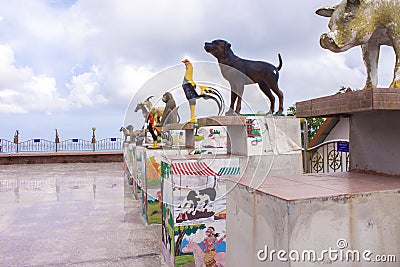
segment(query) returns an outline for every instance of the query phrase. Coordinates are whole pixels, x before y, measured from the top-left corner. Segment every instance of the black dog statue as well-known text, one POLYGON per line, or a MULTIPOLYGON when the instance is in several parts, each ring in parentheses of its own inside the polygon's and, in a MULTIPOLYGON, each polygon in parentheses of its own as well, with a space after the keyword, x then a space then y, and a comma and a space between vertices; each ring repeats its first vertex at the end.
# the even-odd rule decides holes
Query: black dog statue
POLYGON ((235 55, 231 49, 231 44, 224 40, 215 40, 210 43, 206 42, 204 47, 205 51, 217 58, 222 75, 230 84, 231 88, 231 98, 230 109, 227 113, 227 115, 231 114, 234 110, 239 115, 241 108, 241 103, 245 84, 250 84, 257 83, 264 94, 267 96, 271 103, 269 113, 274 113, 275 109, 275 98, 272 93, 271 90, 276 94, 279 100, 279 108, 276 114, 282 114, 283 110, 283 92, 278 88, 279 71, 282 67, 282 58, 278 53, 279 64, 278 68, 269 63, 260 61, 254 61, 243 59, 235 55), (234 106, 237 99, 236 110, 234 106))

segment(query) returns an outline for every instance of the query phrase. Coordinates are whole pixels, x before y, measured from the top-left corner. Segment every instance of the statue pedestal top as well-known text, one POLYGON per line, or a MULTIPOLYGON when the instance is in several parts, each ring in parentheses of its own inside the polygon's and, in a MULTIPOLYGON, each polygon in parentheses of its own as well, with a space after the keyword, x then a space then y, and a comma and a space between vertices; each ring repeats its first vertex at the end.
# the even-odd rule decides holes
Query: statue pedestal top
POLYGON ((350 92, 343 94, 337 94, 329 96, 317 98, 296 103, 296 113, 298 118, 325 117, 354 114, 359 112, 383 110, 400 110, 400 89, 396 88, 373 88, 350 92))
POLYGON ((349 116, 350 122, 349 132, 350 150, 350 171, 395 175, 400 175, 400 166, 396 161, 400 153, 400 144, 397 137, 400 136, 400 122, 398 118, 400 117, 400 89, 389 89, 375 88, 351 92, 313 99, 296 103, 296 107, 297 117, 303 117, 307 118, 312 117, 349 116))

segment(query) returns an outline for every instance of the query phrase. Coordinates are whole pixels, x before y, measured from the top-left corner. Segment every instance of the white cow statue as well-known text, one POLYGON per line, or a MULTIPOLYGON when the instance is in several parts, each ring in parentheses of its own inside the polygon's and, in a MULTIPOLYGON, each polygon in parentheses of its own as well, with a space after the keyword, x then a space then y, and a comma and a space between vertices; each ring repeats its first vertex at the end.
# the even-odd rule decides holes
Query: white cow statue
POLYGON ((367 72, 367 76, 366 83, 364 88, 373 88, 377 86, 378 80, 377 76, 378 70, 378 64, 380 45, 393 46, 396 55, 396 59, 393 80, 390 86, 392 88, 400 88, 400 0, 345 0, 333 7, 327 7, 321 8, 316 11, 317 14, 326 17, 330 17, 329 27, 331 32, 322 35, 320 39, 321 46, 334 52, 342 52, 356 46, 361 45, 363 57, 367 72))

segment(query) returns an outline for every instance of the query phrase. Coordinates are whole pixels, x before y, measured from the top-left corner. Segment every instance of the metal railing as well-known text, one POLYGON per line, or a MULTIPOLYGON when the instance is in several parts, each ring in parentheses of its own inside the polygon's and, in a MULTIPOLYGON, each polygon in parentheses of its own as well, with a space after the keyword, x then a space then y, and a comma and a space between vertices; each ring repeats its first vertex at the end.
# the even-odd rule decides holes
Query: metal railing
POLYGON ((340 139, 341 140, 333 140, 322 143, 314 147, 307 149, 305 154, 307 163, 305 167, 305 172, 310 173, 318 173, 341 172, 345 172, 349 171, 349 141, 340 139))
POLYGON ((122 150, 123 146, 123 140, 120 138, 107 138, 96 141, 94 140, 90 141, 78 138, 74 139, 74 138, 56 142, 38 138, 39 139, 32 139, 16 143, 5 139, 0 139, 0 153, 9 153, 52 152, 62 152, 85 151, 118 151, 122 150))
POLYGON ((14 153, 17 152, 17 145, 15 143, 5 139, 0 139, 0 152, 14 153))
POLYGON ((100 140, 95 143, 95 150, 98 151, 117 150, 122 150, 123 148, 123 140, 120 138, 107 138, 100 140))
POLYGON ((60 142, 58 145, 58 151, 87 151, 96 150, 93 148, 93 144, 90 141, 76 138, 77 139, 71 138, 73 139, 68 139, 60 142))

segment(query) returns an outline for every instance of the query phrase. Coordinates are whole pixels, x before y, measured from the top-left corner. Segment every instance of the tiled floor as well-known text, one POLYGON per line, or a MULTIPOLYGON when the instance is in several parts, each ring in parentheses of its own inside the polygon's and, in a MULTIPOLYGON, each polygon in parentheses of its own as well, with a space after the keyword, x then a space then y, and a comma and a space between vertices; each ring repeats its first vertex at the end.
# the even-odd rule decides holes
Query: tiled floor
MULTIPOLYGON (((345 172, 343 173, 313 174, 297 175, 278 177, 268 177, 260 184, 255 188, 259 191, 287 200, 291 200, 306 199, 324 197, 374 192, 392 190, 400 190, 400 177, 392 177, 367 174, 345 172)), ((252 184, 252 181, 243 177, 238 183, 248 186, 252 184)))
POLYGON ((124 182, 122 167, 122 163, 99 163, 95 164, 58 164, 36 165, 16 165, 0 166, 0 266, 159 266, 163 265, 161 257, 159 235, 161 226, 146 226, 140 214, 141 206, 140 201, 132 199, 132 195, 124 182))

